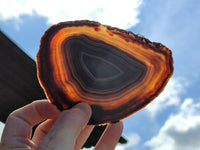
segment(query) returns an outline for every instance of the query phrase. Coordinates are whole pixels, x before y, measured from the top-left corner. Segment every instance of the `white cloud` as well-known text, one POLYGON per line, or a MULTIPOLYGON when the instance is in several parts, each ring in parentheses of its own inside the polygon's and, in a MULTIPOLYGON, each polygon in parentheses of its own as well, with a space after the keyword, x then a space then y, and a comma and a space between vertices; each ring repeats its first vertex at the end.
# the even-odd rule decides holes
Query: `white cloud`
POLYGON ((185 99, 185 100, 181 106, 179 112, 176 114, 171 115, 160 130, 157 136, 154 136, 151 140, 147 141, 145 145, 149 146, 153 150, 199 150, 200 144, 199 140, 200 138, 200 102, 195 103, 193 99, 189 98, 187 99, 185 99))
POLYGON ((95 148, 93 147, 89 148, 82 148, 82 150, 93 150, 95 148))
POLYGON ((0 139, 1 141, 1 136, 3 132, 4 126, 4 122, 3 124, 0 120, 0 139))
MULTIPOLYGON (((126 138, 128 141, 128 143, 123 145, 124 144, 119 144, 119 142, 115 148, 115 150, 125 150, 129 148, 133 149, 135 145, 136 147, 137 143, 138 145, 141 139, 140 136, 136 133, 131 133, 127 135, 126 138)), ((93 147, 89 148, 83 148, 83 150, 92 150, 95 148, 93 147)))
POLYGON ((176 106, 180 104, 180 97, 185 91, 186 86, 188 86, 188 82, 184 79, 178 78, 171 78, 165 88, 163 92, 152 102, 148 105, 145 109, 151 117, 155 117, 157 113, 161 111, 170 106, 176 106))
POLYGON ((54 1, 44 0, 7 0, 3 1, 0 1, 0 20, 14 19, 19 19, 21 15, 34 15, 34 13, 48 18, 48 23, 53 24, 63 21, 70 20, 86 19, 98 21, 102 23, 114 26, 125 29, 129 28, 133 26, 139 22, 137 17, 138 13, 139 13, 137 9, 141 4, 143 0, 118 0, 120 1, 112 0, 75 0, 71 1, 67 0, 58 0, 54 1))
POLYGON ((129 148, 133 149, 135 145, 136 147, 137 143, 138 145, 141 139, 140 136, 136 133, 132 133, 128 135, 127 134, 126 138, 128 141, 128 143, 124 145, 118 144, 116 148, 114 149, 117 150, 127 150, 125 149, 129 148))
POLYGON ((1 142, 1 138, 5 124, 0 121, 0 140, 1 142))

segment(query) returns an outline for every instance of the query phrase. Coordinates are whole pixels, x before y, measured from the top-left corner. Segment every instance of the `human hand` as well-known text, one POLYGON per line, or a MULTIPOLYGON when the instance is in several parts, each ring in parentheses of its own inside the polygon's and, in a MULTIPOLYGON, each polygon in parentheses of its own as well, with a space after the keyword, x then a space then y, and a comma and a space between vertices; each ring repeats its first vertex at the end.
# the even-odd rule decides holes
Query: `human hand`
MULTIPOLYGON (((93 125, 87 125, 92 113, 90 106, 84 103, 80 103, 74 106, 73 108, 60 112, 56 107, 45 100, 34 101, 34 102, 19 109, 13 112, 9 115, 7 120, 5 126, 1 139, 0 150, 26 150, 30 149, 43 150, 76 150, 80 149, 87 139, 91 132, 94 127, 93 125), (41 123, 36 129, 32 138, 32 127, 38 124, 41 123)), ((97 150, 113 150, 115 147, 119 139, 122 132, 123 126, 122 122, 117 123, 109 125, 102 136, 94 149, 97 150)))

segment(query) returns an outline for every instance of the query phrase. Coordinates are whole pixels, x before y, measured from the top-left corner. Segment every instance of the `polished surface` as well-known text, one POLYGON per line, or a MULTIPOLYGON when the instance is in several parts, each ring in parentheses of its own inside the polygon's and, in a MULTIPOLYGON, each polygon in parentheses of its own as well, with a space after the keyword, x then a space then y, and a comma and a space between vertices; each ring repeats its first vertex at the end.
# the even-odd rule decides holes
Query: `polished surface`
POLYGON ((96 22, 84 20, 85 21, 64 22, 53 26, 47 30, 42 38, 40 48, 37 55, 37 67, 39 80, 49 100, 59 108, 64 109, 68 108, 79 102, 85 102, 91 105, 93 113, 90 123, 93 124, 101 124, 109 122, 116 122, 130 115, 144 107, 149 103, 163 90, 173 71, 173 63, 171 51, 161 44, 151 42, 143 37, 120 29, 102 25, 96 22))

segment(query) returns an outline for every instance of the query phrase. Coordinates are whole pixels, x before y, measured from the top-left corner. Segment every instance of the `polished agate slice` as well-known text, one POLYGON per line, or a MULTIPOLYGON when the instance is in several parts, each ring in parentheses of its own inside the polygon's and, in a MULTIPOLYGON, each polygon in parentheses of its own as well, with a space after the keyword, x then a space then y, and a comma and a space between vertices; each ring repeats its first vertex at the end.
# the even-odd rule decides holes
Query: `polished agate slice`
POLYGON ((94 21, 82 20, 83 21, 64 22, 54 25, 46 31, 41 40, 41 44, 37 56, 37 68, 39 80, 50 102, 56 105, 61 110, 69 108, 80 102, 88 103, 92 108, 93 113, 89 124, 100 124, 117 122, 139 110, 152 101, 164 88, 172 74, 173 70, 173 63, 171 51, 161 44, 152 42, 141 36, 114 27, 103 25, 94 21))

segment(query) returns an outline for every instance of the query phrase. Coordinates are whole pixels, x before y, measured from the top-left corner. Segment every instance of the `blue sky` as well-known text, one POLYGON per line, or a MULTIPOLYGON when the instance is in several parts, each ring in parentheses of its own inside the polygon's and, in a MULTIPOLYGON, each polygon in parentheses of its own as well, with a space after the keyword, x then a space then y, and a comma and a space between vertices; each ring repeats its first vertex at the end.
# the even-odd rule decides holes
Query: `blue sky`
POLYGON ((134 33, 138 33, 155 42, 160 42, 172 50, 174 61, 174 74, 163 92, 150 104, 147 107, 124 120, 124 128, 123 135, 129 140, 128 144, 124 146, 120 145, 115 149, 120 150, 192 150, 198 150, 200 146, 200 98, 199 94, 200 90, 200 50, 199 46, 200 32, 200 1, 196 0, 167 0, 163 1, 157 0, 126 0, 120 1, 106 0, 89 0, 81 1, 77 0, 71 1, 65 0, 57 0, 56 3, 37 0, 33 1, 29 0, 8 0, 4 1, 0 1, 0 29, 6 34, 21 48, 31 57, 34 59, 39 47, 40 38, 48 27, 53 24, 62 21, 81 19, 88 19, 97 21, 131 31, 134 33))

